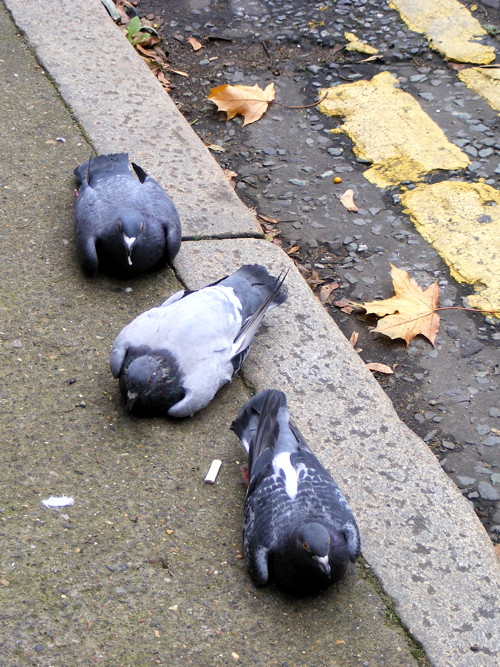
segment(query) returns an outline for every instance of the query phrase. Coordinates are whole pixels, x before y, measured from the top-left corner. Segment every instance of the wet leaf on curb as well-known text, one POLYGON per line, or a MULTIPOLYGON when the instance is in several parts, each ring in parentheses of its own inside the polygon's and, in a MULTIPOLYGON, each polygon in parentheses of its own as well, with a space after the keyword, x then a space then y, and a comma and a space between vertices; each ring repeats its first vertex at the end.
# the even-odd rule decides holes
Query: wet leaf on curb
POLYGON ((238 115, 243 116, 244 120, 243 127, 260 119, 267 109, 270 103, 274 100, 275 96, 274 83, 270 83, 264 90, 257 85, 251 86, 237 85, 233 86, 225 84, 212 89, 209 91, 208 99, 215 103, 220 111, 226 111, 228 121, 238 115))
POLYGON ((437 312, 439 297, 439 287, 436 282, 424 290, 404 271, 391 264, 391 275, 395 292, 395 296, 388 299, 362 303, 350 302, 352 306, 363 308, 369 314, 374 314, 381 318, 372 332, 380 333, 393 339, 401 338, 406 341, 407 345, 419 334, 425 336, 433 346, 439 329, 440 318, 437 312))
POLYGON ((394 372, 390 367, 384 364, 375 362, 371 362, 366 364, 365 364, 367 369, 371 371, 383 373, 388 374, 393 374, 394 372))
POLYGON ((359 210, 354 201, 354 193, 352 189, 347 189, 340 197, 340 201, 346 209, 352 212, 357 212, 359 210))

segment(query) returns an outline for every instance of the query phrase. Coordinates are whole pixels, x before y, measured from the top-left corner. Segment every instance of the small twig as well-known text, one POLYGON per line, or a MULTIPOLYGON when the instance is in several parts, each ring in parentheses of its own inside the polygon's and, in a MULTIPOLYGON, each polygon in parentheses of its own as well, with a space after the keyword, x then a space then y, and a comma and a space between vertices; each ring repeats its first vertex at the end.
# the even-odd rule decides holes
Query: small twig
POLYGON ((262 40, 261 44, 266 53, 268 57, 270 62, 270 66, 272 66, 274 64, 272 55, 271 54, 264 40, 263 42, 262 40))
POLYGON ((302 109, 314 107, 318 105, 327 97, 328 93, 329 92, 326 92, 323 97, 316 102, 306 105, 292 106, 294 105, 286 105, 276 101, 276 100, 271 101, 270 104, 274 104, 281 107, 291 109, 302 109))
POLYGON ((485 310, 477 308, 471 308, 454 306, 451 306, 447 307, 439 307, 433 310, 432 312, 436 312, 436 311, 452 309, 469 311, 472 312, 476 312, 490 314, 495 314, 499 311, 497 310, 485 310))
POLYGON ((239 179, 244 183, 256 189, 259 187, 249 181, 243 178, 239 179))
POLYGON ((340 69, 338 75, 340 79, 347 81, 352 81, 352 79, 347 77, 343 76, 340 69))

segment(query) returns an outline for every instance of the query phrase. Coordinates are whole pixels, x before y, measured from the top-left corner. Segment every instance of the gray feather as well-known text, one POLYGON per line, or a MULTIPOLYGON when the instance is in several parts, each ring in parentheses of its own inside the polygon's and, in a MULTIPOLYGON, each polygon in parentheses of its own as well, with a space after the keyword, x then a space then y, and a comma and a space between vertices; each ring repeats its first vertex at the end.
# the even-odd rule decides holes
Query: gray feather
POLYGON ((265 269, 257 265, 243 267, 225 279, 194 292, 176 292, 160 306, 141 314, 121 331, 114 343, 110 360, 111 373, 120 380, 122 391, 136 411, 180 417, 192 415, 207 405, 222 385, 229 381, 240 367, 242 355, 246 355, 252 343, 256 328, 246 335, 246 346, 244 350, 236 343, 247 320, 257 314, 259 324, 266 311, 286 298, 282 282, 267 273, 265 269), (149 382, 143 381, 147 368, 156 368, 149 382), (140 396, 132 405, 130 393, 140 396), (131 364, 143 356, 144 362, 131 364), (175 378, 170 377, 171 370, 175 368, 175 378), (166 394, 170 395, 172 401, 167 400, 166 394))
POLYGON ((137 177, 130 170, 127 153, 95 156, 73 170, 81 185, 75 207, 75 230, 77 250, 81 263, 88 272, 95 273, 99 270, 128 275, 144 272, 166 261, 171 262, 180 248, 181 238, 180 222, 174 203, 158 183, 148 176, 141 168, 136 166, 137 177))
POLYGON ((298 430, 291 422, 284 393, 274 390, 261 391, 243 406, 231 428, 249 450, 249 485, 245 502, 244 535, 244 551, 250 574, 257 583, 262 585, 272 581, 293 593, 302 594, 314 593, 343 576, 350 561, 354 562, 360 554, 360 540, 357 525, 345 498, 335 482, 311 451, 298 430))

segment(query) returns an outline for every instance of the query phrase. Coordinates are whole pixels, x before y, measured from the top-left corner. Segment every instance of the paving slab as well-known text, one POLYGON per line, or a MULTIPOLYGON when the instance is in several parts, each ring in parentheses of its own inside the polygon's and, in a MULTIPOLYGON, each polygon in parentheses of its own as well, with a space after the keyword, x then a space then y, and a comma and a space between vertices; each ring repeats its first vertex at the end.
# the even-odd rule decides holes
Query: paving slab
POLYGON ((184 238, 259 236, 260 231, 255 218, 237 197, 209 152, 191 129, 142 59, 136 53, 119 28, 114 25, 100 0, 76 0, 70 3, 60 0, 7 0, 6 5, 20 30, 25 33, 36 51, 37 58, 50 74, 67 104, 99 153, 126 152, 167 189, 179 210, 184 238))
POLYGON ((396 611, 410 632, 423 646, 429 659, 438 666, 498 665, 500 638, 500 596, 499 592, 500 566, 487 535, 469 503, 445 474, 425 443, 399 420, 389 399, 311 291, 287 255, 276 246, 264 240, 241 240, 188 242, 183 245, 175 263, 179 277, 191 290, 231 272, 241 264, 259 262, 275 273, 289 269, 287 281, 289 296, 285 306, 271 311, 267 319, 267 331, 259 336, 243 370, 244 378, 255 390, 278 388, 286 392, 294 420, 346 493, 360 526, 363 555, 396 605, 396 611))

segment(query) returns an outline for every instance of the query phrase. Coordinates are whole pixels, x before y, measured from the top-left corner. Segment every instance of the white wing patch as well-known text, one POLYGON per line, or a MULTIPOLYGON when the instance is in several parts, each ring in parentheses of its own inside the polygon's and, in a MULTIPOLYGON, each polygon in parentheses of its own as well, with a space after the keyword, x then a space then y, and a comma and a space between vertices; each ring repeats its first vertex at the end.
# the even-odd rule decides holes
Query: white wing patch
POLYGON ((285 482, 285 488, 288 496, 293 499, 297 496, 298 478, 299 470, 296 470, 291 463, 290 456, 290 452, 282 452, 273 459, 273 469, 275 474, 278 475, 284 476, 285 482))

